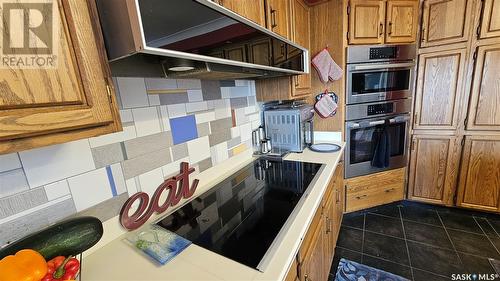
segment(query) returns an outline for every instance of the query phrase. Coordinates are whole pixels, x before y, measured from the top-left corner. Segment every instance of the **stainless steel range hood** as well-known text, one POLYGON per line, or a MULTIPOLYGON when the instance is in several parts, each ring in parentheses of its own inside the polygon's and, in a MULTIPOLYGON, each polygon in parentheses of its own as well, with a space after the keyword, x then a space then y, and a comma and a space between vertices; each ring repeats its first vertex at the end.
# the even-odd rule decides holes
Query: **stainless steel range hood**
POLYGON ((234 79, 251 78, 255 79, 309 73, 309 51, 209 0, 96 0, 112 72, 114 76, 137 77, 159 77, 213 79, 234 79))

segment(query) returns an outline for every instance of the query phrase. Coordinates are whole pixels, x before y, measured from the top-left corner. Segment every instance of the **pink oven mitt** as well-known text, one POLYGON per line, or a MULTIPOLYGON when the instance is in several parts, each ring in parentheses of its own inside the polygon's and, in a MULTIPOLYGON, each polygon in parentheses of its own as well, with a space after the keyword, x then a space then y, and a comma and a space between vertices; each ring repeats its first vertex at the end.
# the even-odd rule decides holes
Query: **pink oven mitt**
POLYGON ((338 106, 336 102, 334 101, 330 95, 326 94, 325 94, 315 103, 314 107, 316 112, 323 118, 327 118, 334 115, 336 112, 338 106))
POLYGON ((327 48, 325 48, 316 55, 312 60, 312 64, 317 71, 321 81, 326 84, 329 80, 332 81, 339 80, 343 74, 343 70, 338 66, 330 55, 327 48))

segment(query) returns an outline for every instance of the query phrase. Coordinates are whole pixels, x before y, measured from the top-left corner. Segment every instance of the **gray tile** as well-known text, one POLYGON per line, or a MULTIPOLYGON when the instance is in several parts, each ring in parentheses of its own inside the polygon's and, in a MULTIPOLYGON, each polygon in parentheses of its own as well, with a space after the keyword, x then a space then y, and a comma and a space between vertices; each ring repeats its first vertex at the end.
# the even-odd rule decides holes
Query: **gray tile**
POLYGON ((87 216, 91 216, 96 217, 102 221, 106 221, 118 215, 119 215, 121 208, 127 199, 129 198, 127 192, 117 196, 96 205, 76 214, 75 213, 75 217, 87 216))
POLYGON ((71 198, 66 200, 29 214, 12 220, 0 225, 0 245, 3 245, 21 238, 27 235, 27 234, 36 232, 48 226, 68 217, 77 211, 71 198))
POLYGON ((5 172, 0 173, 0 198, 6 197, 29 189, 29 186, 27 182, 25 174, 23 169, 16 169, 5 172))
POLYGON ((160 104, 162 105, 179 104, 183 103, 187 103, 189 102, 187 92, 182 92, 178 93, 173 93, 159 94, 160 104))
POLYGON ((221 80, 220 82, 220 86, 223 87, 235 87, 236 85, 235 86, 235 81, 233 80, 221 80))
POLYGON ((188 156, 188 152, 187 143, 183 143, 181 144, 180 144, 172 146, 172 155, 173 161, 176 161, 180 159, 184 158, 188 156))
POLYGON ((125 160, 124 152, 122 149, 122 143, 115 143, 111 144, 94 148, 92 148, 92 153, 94 161, 96 168, 104 167, 125 160))
POLYGON ((125 180, 129 179, 165 165, 171 162, 170 148, 166 148, 160 150, 154 151, 140 156, 129 160, 125 160, 122 165, 125 180))
POLYGON ((203 100, 207 101, 208 100, 217 100, 222 98, 220 87, 220 82, 215 80, 202 80, 201 83, 203 98, 203 100))
POLYGON ((206 123, 202 123, 197 125, 198 137, 201 137, 205 136, 210 135, 210 127, 208 122, 206 123))
POLYGON ((227 141, 231 139, 231 133, 229 129, 223 129, 225 130, 220 130, 209 135, 209 146, 211 147, 220 143, 227 141))
POLYGON ((232 121, 232 117, 228 117, 226 118, 215 120, 210 122, 211 131, 213 132, 217 132, 226 129, 231 128, 233 124, 232 121))
POLYGON ((240 144, 241 142, 241 137, 237 137, 232 139, 227 142, 227 146, 228 148, 232 148, 240 144))
POLYGON ((146 136, 133 139, 125 141, 124 143, 127 159, 132 159, 148 153, 152 152, 156 150, 164 149, 170 147, 173 143, 171 133, 169 130, 168 132, 164 132, 146 136))
POLYGON ((20 193, 7 197, 0 199, 0 219, 13 215, 20 212, 40 205, 48 202, 45 192, 44 188, 40 187, 35 189, 20 193))
POLYGON ((231 98, 230 101, 231 108, 239 108, 246 107, 248 106, 248 102, 247 97, 241 97, 239 98, 231 98))
POLYGON ((210 157, 206 159, 199 162, 198 161, 199 168, 199 172, 202 172, 212 167, 212 160, 210 157))
POLYGON ((250 96, 246 98, 248 99, 248 105, 250 106, 255 105, 257 104, 256 97, 254 96, 250 96))

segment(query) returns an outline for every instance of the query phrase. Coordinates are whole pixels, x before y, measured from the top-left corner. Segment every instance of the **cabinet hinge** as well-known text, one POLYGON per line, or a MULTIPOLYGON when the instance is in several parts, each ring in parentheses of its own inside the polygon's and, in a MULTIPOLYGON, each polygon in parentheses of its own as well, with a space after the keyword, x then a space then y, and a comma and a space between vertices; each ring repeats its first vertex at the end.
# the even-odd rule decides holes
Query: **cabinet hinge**
POLYGON ((347 40, 349 40, 349 32, 346 33, 347 40))
POLYGON ((410 145, 410 150, 413 151, 414 151, 415 147, 416 140, 417 139, 413 138, 410 145))
POLYGON ((477 27, 476 31, 476 35, 479 40, 481 27, 480 23, 477 27))
POLYGON ((463 136, 461 142, 461 143, 462 148, 465 144, 465 136, 463 136))
POLYGON ((347 8, 347 15, 351 14, 350 13, 350 5, 348 5, 347 8))
POLYGON ((464 120, 464 127, 466 127, 468 122, 468 118, 467 116, 464 120))
POLYGON ((109 102, 111 104, 113 103, 112 100, 113 102, 112 98, 110 85, 108 84, 106 84, 106 89, 109 102))
POLYGON ((476 62, 478 53, 478 49, 476 48, 473 54, 473 61, 476 62))

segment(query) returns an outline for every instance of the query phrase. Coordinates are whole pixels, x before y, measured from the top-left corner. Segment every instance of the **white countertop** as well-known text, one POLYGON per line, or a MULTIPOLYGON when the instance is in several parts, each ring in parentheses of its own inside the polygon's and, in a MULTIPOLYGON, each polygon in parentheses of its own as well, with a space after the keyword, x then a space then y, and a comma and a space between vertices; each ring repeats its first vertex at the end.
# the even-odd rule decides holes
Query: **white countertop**
MULTIPOLYGON (((283 280, 299 248, 331 178, 340 160, 345 143, 336 143, 342 145, 342 150, 334 153, 317 153, 307 149, 302 153, 294 153, 286 156, 285 160, 320 163, 325 165, 322 171, 316 178, 297 205, 286 225, 272 245, 272 251, 267 254, 263 273, 193 244, 165 265, 161 266, 156 264, 150 259, 123 241, 123 230, 114 237, 110 234, 105 234, 104 241, 88 255, 83 259, 82 280, 247 280, 283 280)), ((252 161, 251 154, 247 153, 233 158, 213 169, 209 169, 195 176, 201 180, 195 194, 190 200, 204 193, 216 184, 252 161)), ((117 218, 112 221, 105 223, 105 231, 116 232, 117 218), (109 227, 110 223, 114 227, 109 227)), ((178 208, 187 202, 189 201, 179 203, 178 208)))

